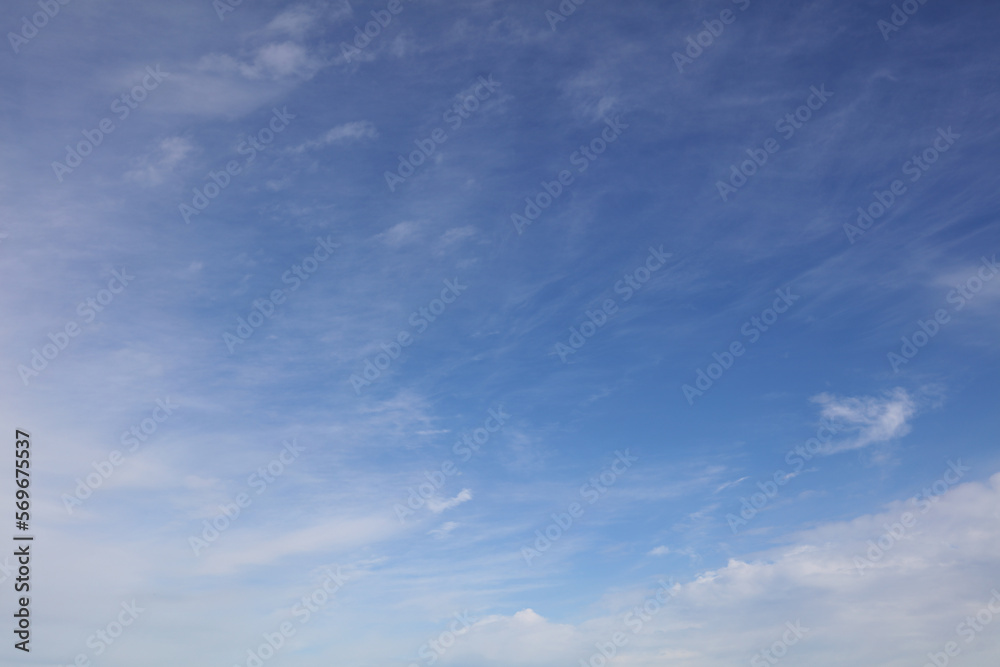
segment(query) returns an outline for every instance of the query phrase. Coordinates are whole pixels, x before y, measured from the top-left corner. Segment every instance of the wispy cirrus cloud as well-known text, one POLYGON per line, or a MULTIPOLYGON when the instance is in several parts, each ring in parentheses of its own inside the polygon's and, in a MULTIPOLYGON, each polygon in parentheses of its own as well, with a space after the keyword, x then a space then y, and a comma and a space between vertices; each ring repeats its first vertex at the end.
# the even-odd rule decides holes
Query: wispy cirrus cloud
POLYGON ((898 387, 880 397, 867 396, 859 397, 839 397, 825 392, 810 399, 821 406, 821 416, 839 429, 852 434, 850 437, 829 445, 825 452, 829 454, 863 448, 873 444, 887 442, 904 436, 910 432, 911 426, 910 422, 917 412, 917 405, 906 390, 898 387))
POLYGON ((171 137, 161 141, 156 149, 150 154, 140 159, 137 167, 125 173, 125 178, 146 186, 153 186, 161 184, 187 156, 195 150, 195 146, 189 139, 182 137, 171 137))
POLYGON ((427 501, 427 506, 433 513, 438 514, 471 500, 473 496, 470 489, 462 489, 456 496, 448 500, 444 500, 437 498, 433 498, 427 501))
POLYGON ((319 149, 327 146, 368 139, 377 139, 379 135, 378 130, 371 121, 353 121, 331 128, 316 139, 305 142, 291 149, 291 152, 299 153, 309 150, 319 149))

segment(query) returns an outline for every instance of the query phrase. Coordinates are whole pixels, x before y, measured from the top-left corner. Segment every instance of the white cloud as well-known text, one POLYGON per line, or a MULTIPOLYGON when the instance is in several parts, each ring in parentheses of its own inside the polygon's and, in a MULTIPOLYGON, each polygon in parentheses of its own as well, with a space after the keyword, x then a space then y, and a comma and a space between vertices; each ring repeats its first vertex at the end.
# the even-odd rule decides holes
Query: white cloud
POLYGON ((433 536, 438 539, 443 539, 452 531, 460 525, 456 522, 446 522, 438 528, 428 531, 428 534, 433 536))
POLYGON ((1000 598, 1000 472, 985 483, 969 483, 956 486, 924 504, 914 499, 890 504, 884 512, 835 523, 790 536, 788 545, 747 557, 733 558, 724 566, 671 589, 672 596, 663 604, 646 606, 647 618, 636 633, 638 615, 627 616, 655 597, 656 585, 617 596, 616 613, 571 625, 554 624, 529 609, 507 617, 491 617, 476 625, 445 660, 445 664, 472 667, 491 665, 576 664, 594 654, 596 643, 606 644, 615 632, 622 632, 628 640, 613 664, 640 667, 669 664, 681 667, 715 667, 749 663, 758 652, 783 638, 790 622, 805 630, 802 640, 789 648, 785 663, 820 667, 859 664, 889 667, 924 664, 928 652, 940 652, 948 641, 956 641, 962 652, 962 664, 971 667, 993 666, 1000 647, 1000 612, 982 632, 957 634, 963 620, 985 608, 992 598, 1000 598), (869 567, 858 568, 858 562, 881 537, 884 547, 869 567), (900 533, 899 526, 906 511, 916 519, 900 533), (899 537, 884 538, 888 527, 899 537))
MULTIPOLYGON (((262 30, 248 34, 245 45, 230 53, 208 53, 187 64, 179 63, 171 68, 172 95, 159 101, 160 108, 168 111, 189 114, 236 117, 250 112, 269 102, 276 100, 300 83, 311 78, 320 70, 329 65, 319 51, 306 46, 302 40, 321 20, 322 10, 301 5, 280 13, 262 30)), ((345 15, 342 3, 328 14, 333 21, 345 15)))
POLYGON ((125 173, 126 178, 146 186, 159 185, 172 173, 175 167, 194 150, 194 145, 188 140, 182 137, 171 137, 161 141, 158 147, 150 154, 139 160, 139 166, 125 173))
POLYGON ((724 483, 717 488, 714 493, 717 493, 727 488, 732 487, 738 485, 749 478, 749 476, 745 476, 736 480, 727 482, 724 483))
POLYGON ((443 500, 435 498, 428 500, 427 506, 433 513, 437 514, 457 506, 472 499, 472 492, 468 489, 463 489, 458 495, 451 499, 447 500, 443 500))
POLYGON ((339 517, 327 519, 308 526, 276 534, 272 529, 253 527, 244 528, 236 518, 233 527, 219 536, 218 543, 210 545, 200 556, 201 574, 231 574, 245 567, 268 565, 288 557, 301 554, 321 552, 335 552, 386 539, 399 531, 399 525, 383 514, 367 516, 339 517))
POLYGON ((420 224, 412 221, 403 221, 393 226, 393 227, 379 235, 384 239, 385 243, 393 247, 397 247, 409 241, 413 240, 420 230, 420 224))
POLYGON ((467 225, 465 226, 452 228, 444 232, 441 237, 442 244, 447 246, 459 241, 476 236, 477 230, 473 225, 467 225))
POLYGON ((260 76, 268 76, 272 78, 286 77, 306 69, 309 59, 305 47, 293 42, 271 43, 261 48, 255 59, 253 68, 243 70, 244 75, 250 78, 256 78, 260 76))
POLYGON ((661 556, 668 555, 671 551, 669 547, 663 546, 658 546, 653 549, 649 551, 647 555, 656 556, 661 556))
POLYGON ((292 149, 292 152, 300 153, 306 150, 321 148, 333 144, 341 144, 351 141, 359 141, 365 139, 377 139, 379 134, 374 124, 369 121, 353 121, 332 128, 317 139, 308 141, 292 149))
POLYGON ((572 625, 551 623, 533 610, 528 608, 507 616, 496 615, 485 618, 474 624, 452 651, 445 655, 446 664, 485 664, 548 665, 557 664, 580 643, 583 637, 572 625))
POLYGON ((916 414, 916 404, 904 389, 896 388, 883 397, 854 397, 841 398, 824 392, 810 399, 821 406, 821 415, 836 427, 853 435, 849 438, 828 446, 826 454, 862 448, 872 444, 884 442, 905 436, 910 430, 909 420, 916 414))
MULTIPOLYGON (((314 5, 300 4, 287 9, 272 19, 264 29, 264 33, 282 33, 300 40, 304 35, 320 25, 324 15, 324 7, 320 5, 314 5)), ((336 22, 352 13, 349 3, 345 0, 326 11, 326 17, 332 22, 336 22)))
POLYGON ((250 58, 239 58, 226 54, 210 53, 199 60, 195 70, 202 75, 210 74, 239 75, 244 79, 251 81, 268 80, 277 81, 291 79, 308 79, 324 65, 320 59, 309 54, 304 46, 294 41, 269 42, 254 50, 250 58))

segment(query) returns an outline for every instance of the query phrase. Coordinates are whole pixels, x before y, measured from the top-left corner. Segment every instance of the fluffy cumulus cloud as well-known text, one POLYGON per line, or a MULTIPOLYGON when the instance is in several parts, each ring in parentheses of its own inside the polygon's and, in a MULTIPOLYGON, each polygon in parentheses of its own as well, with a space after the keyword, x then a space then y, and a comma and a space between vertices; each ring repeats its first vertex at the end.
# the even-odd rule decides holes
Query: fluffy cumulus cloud
POLYGON ((962 655, 961 664, 983 667, 993 664, 1000 642, 1000 473, 983 483, 961 483, 971 472, 961 461, 952 461, 919 497, 891 503, 880 512, 782 537, 783 545, 762 552, 733 558, 722 568, 704 571, 690 581, 632 590, 615 613, 571 625, 554 623, 529 608, 509 616, 488 618, 473 627, 443 659, 448 665, 545 665, 554 663, 604 665, 602 655, 616 654, 613 664, 653 667, 667 662, 684 667, 707 667, 749 664, 762 667, 783 659, 784 664, 836 666, 845 664, 922 665, 952 642, 962 655))
POLYGON ((487 617, 474 624, 456 644, 454 651, 443 653, 442 664, 457 665, 461 664, 492 665, 511 664, 540 667, 564 660, 585 638, 579 630, 568 624, 553 623, 531 609, 523 609, 509 616, 495 615, 487 617))

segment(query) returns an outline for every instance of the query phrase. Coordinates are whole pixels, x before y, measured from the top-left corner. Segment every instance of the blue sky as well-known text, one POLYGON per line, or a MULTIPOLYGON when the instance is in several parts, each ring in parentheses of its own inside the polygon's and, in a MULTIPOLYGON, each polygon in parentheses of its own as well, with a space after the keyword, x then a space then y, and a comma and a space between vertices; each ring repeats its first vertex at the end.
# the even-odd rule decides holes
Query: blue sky
POLYGON ((892 2, 505 2, 149 2, 16 0, 0 12, 7 43, 1 68, 0 267, 3 283, 1 423, 33 434, 34 646, 29 656, 4 647, 0 664, 233 665, 457 666, 601 664, 603 645, 613 665, 917 665, 955 640, 964 666, 996 664, 997 624, 959 630, 1000 588, 1000 462, 995 437, 1000 303, 996 19, 994 3, 892 2), (143 610, 111 643, 98 638, 132 601, 143 610), (259 648, 284 625, 294 630, 263 660, 259 648), (325 602, 307 615, 296 604, 322 589, 325 602))

